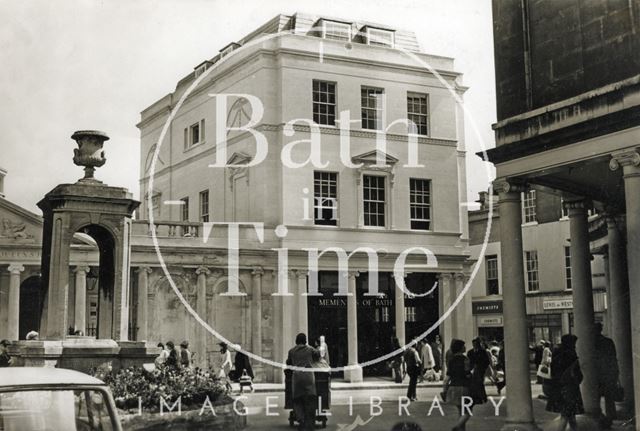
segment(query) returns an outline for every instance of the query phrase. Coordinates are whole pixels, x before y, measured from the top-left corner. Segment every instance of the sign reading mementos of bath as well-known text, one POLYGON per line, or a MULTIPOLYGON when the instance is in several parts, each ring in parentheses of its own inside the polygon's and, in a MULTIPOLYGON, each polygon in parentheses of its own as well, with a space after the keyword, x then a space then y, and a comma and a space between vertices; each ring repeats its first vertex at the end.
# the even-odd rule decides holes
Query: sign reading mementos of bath
POLYGON ((569 309, 573 308, 573 301, 571 297, 564 297, 566 298, 561 298, 549 300, 543 300, 543 309, 546 310, 569 309))

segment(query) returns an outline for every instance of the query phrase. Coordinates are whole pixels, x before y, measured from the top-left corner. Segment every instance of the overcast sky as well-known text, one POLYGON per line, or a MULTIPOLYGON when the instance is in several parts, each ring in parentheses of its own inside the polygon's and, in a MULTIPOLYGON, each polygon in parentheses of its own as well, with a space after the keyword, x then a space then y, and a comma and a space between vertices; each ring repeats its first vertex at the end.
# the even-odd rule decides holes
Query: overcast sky
MULTIPOLYGON (((303 12, 382 23, 415 31, 424 51, 455 58, 455 68, 464 74, 463 83, 471 88, 464 96, 468 111, 477 124, 487 146, 493 147, 491 124, 495 122, 495 92, 491 13, 490 0, 420 0, 388 1, 376 0, 268 1, 176 0, 99 1, 87 0, 5 0, 0 3, 0 97, 4 104, 0 112, 0 166, 8 171, 4 191, 8 199, 38 214, 37 201, 58 183, 73 182, 84 174, 72 161, 74 142, 70 138, 73 131, 83 129, 103 129, 111 138, 106 145, 107 164, 95 172, 97 177, 110 185, 127 187, 139 198, 139 130, 135 127, 141 110, 174 89, 177 82, 200 62, 213 56, 229 42, 239 39, 279 13, 303 12)), ((481 148, 467 118, 468 174, 469 200, 476 200, 477 192, 488 187, 486 166, 473 154, 481 148)))

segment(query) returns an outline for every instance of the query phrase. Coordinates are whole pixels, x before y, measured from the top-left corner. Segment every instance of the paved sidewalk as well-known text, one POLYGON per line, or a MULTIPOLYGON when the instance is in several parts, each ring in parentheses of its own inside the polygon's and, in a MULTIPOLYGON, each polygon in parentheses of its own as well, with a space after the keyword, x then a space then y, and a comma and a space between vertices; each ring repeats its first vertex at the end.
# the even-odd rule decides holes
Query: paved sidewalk
MULTIPOLYGON (((389 379, 379 378, 366 378, 363 382, 351 383, 341 379, 333 379, 331 383, 331 390, 352 390, 361 389, 365 390, 384 389, 393 389, 402 388, 406 389, 408 385, 408 379, 406 379, 401 383, 396 383, 389 379)), ((284 392, 284 383, 254 383, 254 392, 258 393, 277 392, 284 392)), ((418 384, 418 388, 423 387, 431 387, 436 388, 442 386, 442 382, 422 382, 418 384)), ((238 388, 238 384, 233 384, 234 389, 238 388)))

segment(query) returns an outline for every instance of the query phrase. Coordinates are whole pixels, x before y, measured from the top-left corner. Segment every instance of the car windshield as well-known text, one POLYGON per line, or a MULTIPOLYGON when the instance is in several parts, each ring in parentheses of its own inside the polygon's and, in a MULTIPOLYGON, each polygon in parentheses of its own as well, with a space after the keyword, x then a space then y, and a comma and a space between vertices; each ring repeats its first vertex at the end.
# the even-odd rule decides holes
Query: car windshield
POLYGON ((109 431, 114 428, 106 396, 101 391, 88 389, 48 390, 28 390, 9 392, 0 392, 0 431, 19 431, 23 430, 44 431, 83 431, 88 430, 109 431))

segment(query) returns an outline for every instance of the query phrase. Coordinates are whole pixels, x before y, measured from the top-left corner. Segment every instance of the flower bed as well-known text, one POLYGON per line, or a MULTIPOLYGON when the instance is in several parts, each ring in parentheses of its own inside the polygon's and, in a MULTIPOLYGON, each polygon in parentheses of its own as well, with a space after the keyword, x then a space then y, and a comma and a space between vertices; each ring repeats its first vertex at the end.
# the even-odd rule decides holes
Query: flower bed
MULTIPOLYGON (((217 379, 211 370, 185 368, 181 369, 161 368, 150 371, 137 367, 132 367, 115 372, 107 369, 95 369, 93 374, 108 384, 111 390, 123 424, 130 430, 154 430, 169 426, 173 429, 184 430, 207 428, 228 430, 241 429, 246 425, 246 417, 238 415, 232 407, 233 400, 228 394, 224 383, 217 379)), ((242 405, 238 403, 238 409, 242 409, 242 405)))

